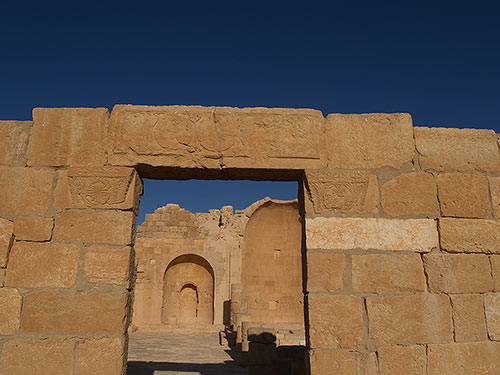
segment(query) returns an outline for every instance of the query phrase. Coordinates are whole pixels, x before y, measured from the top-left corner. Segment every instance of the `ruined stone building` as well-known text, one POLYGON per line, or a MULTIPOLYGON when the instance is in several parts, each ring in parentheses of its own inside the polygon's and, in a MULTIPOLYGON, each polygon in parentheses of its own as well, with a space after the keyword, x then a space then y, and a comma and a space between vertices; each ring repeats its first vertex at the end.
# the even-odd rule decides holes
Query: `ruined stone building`
POLYGON ((125 374, 129 328, 190 326, 194 329, 227 323, 235 325, 242 346, 255 331, 247 324, 303 326, 309 374, 382 375, 496 375, 500 373, 500 160, 498 135, 490 130, 414 127, 409 114, 323 114, 316 110, 180 106, 158 107, 119 105, 110 113, 104 108, 35 108, 32 121, 0 121, 0 375, 125 374), (298 202, 262 202, 242 212, 225 208, 205 214, 193 214, 170 205, 149 216, 136 234, 136 218, 144 178, 167 179, 245 179, 299 182, 298 202), (137 303, 152 306, 147 312, 137 303))

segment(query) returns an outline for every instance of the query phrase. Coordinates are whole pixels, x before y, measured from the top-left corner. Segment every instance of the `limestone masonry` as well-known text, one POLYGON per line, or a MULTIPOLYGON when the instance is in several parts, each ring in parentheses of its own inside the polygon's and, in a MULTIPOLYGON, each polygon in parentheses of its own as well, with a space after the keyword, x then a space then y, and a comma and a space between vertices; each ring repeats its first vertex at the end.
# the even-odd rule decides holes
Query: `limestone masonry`
MULTIPOLYGON (((500 160, 498 134, 490 130, 413 127, 410 114, 330 114, 326 118, 317 110, 180 106, 158 107, 119 105, 110 113, 104 108, 35 108, 32 121, 0 121, 0 375, 49 375, 125 374, 129 330, 159 330, 219 328, 233 331, 242 351, 263 350, 271 344, 267 332, 272 331, 274 345, 306 345, 308 352, 307 371, 313 375, 480 375, 500 375, 500 160), (160 208, 136 230, 136 220, 143 179, 242 179, 299 181, 298 202, 260 201, 242 212, 226 207, 203 214, 191 213, 173 204, 160 208)), ((248 364, 263 374, 270 369, 247 355, 248 364)))

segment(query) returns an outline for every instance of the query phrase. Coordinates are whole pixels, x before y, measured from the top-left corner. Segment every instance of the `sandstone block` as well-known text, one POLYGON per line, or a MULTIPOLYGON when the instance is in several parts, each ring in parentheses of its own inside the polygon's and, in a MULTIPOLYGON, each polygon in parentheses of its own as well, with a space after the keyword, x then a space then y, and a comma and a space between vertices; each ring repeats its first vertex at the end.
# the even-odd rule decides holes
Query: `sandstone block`
POLYGON ((309 353, 310 357, 311 375, 328 375, 332 374, 345 375, 356 375, 356 362, 354 354, 346 350, 328 351, 319 351, 313 350, 309 353))
POLYGON ((455 341, 458 342, 485 341, 488 339, 486 326, 483 296, 481 295, 451 295, 453 314, 453 319, 455 335, 455 341))
POLYGON ((414 130, 417 150, 420 156, 420 164, 424 170, 445 171, 471 171, 494 172, 500 170, 500 158, 495 131, 490 130, 466 129, 439 128, 415 127, 414 130))
POLYGON ((115 375, 123 374, 125 362, 123 345, 120 339, 116 338, 103 338, 101 339, 92 339, 86 340, 77 344, 75 364, 75 375, 86 375, 90 374, 95 375, 115 375))
POLYGON ((494 281, 494 285, 495 291, 496 291, 500 292, 500 256, 491 256, 492 273, 494 281))
POLYGON ((0 269, 0 288, 4 287, 6 273, 6 269, 0 269))
POLYGON ((29 241, 47 241, 51 239, 53 226, 53 218, 37 217, 16 217, 14 221, 14 233, 16 240, 29 241))
POLYGON ((403 374, 408 375, 427 375, 426 366, 427 361, 426 356, 426 350, 425 346, 413 345, 408 346, 386 346, 382 347, 378 350, 378 354, 381 374, 386 375, 399 375, 403 374))
POLYGON ((491 340, 500 341, 500 294, 485 295, 485 308, 486 318, 487 322, 488 334, 491 340))
POLYGON ((26 332, 77 334, 102 334, 106 333, 117 334, 124 333, 126 312, 127 294, 122 294, 81 292, 75 293, 60 293, 56 291, 35 291, 24 297, 23 308, 21 315, 21 328, 26 332))
POLYGON ((381 195, 382 205, 386 213, 393 216, 410 215, 427 215, 434 216, 439 215, 439 209, 437 203, 437 194, 436 183, 433 175, 426 173, 410 173, 401 175, 389 181, 382 186, 381 195))
POLYGON ((133 212, 111 211, 92 211, 68 210, 57 214, 55 223, 54 238, 58 241, 65 241, 91 243, 102 243, 126 245, 132 243, 132 237, 135 221, 135 216, 133 212))
POLYGON ((320 217, 306 220, 307 249, 340 249, 344 250, 359 249, 374 249, 395 251, 400 250, 422 252, 427 252, 438 246, 438 234, 435 220, 428 219, 411 219, 405 220, 370 218, 339 218, 333 217, 327 218, 320 217))
POLYGON ((131 263, 132 259, 131 254, 131 249, 129 246, 117 247, 119 248, 94 245, 95 246, 90 246, 86 249, 84 267, 84 271, 89 282, 96 283, 108 283, 121 285, 125 285, 128 281, 131 268, 131 263))
POLYGON ((48 208, 52 187, 54 172, 49 170, 36 170, 32 168, 18 168, 0 167, 0 176, 3 176, 0 180, 0 200, 2 203, 0 210, 0 214, 10 215, 17 214, 23 214, 44 215, 48 208))
POLYGON ((491 276, 489 257, 482 254, 426 254, 424 257, 424 263, 431 291, 438 293, 479 293, 488 292, 493 290, 493 280, 491 276))
POLYGON ((442 215, 445 216, 475 218, 488 218, 491 213, 491 209, 487 177, 469 174, 450 173, 439 175, 437 179, 438 183, 439 197, 442 215))
POLYGON ((492 202, 493 208, 493 212, 496 219, 500 219, 500 177, 489 177, 489 184, 492 202))
POLYGON ((439 220, 441 249, 446 251, 453 252, 490 253, 500 253, 500 221, 491 220, 471 219, 461 219, 443 218, 439 220))
POLYGON ((452 342, 452 313, 449 299, 447 295, 420 294, 422 295, 403 296, 367 297, 367 306, 369 321, 369 328, 370 336, 377 345, 418 344, 452 342))
POLYGON ((10 250, 13 242, 13 222, 6 219, 0 218, 0 267, 6 267, 8 259, 10 250))
POLYGON ((15 166, 25 166, 26 162, 26 152, 28 143, 29 133, 32 122, 30 121, 0 121, 0 164, 15 166))
POLYGON ((78 259, 79 247, 73 244, 51 243, 16 242, 12 249, 9 262, 7 269, 6 286, 12 286, 32 288, 43 287, 55 287, 70 288, 75 284, 78 265, 78 259))
POLYGON ((428 356, 429 375, 495 375, 500 373, 500 343, 484 342, 479 343, 461 343, 438 345, 429 345, 428 356))
POLYGON ((310 334, 311 347, 315 349, 322 348, 356 348, 361 344, 363 336, 363 299, 359 297, 338 295, 314 295, 309 295, 309 312, 310 334))
POLYGON ((310 194, 314 209, 317 214, 328 212, 340 213, 345 212, 368 212, 377 213, 379 205, 379 197, 377 176, 363 171, 307 171, 306 173, 310 194))
POLYGON ((7 375, 39 375, 43 374, 60 375, 73 374, 73 359, 74 343, 68 340, 50 339, 17 339, 6 342, 3 346, 0 373, 7 375))
POLYGON ((19 318, 21 310, 21 303, 22 299, 17 290, 8 288, 0 288, 0 316, 2 317, 0 320, 0 335, 10 335, 19 329, 19 318))
POLYGON ((357 370, 356 374, 365 375, 379 375, 378 368, 377 354, 373 352, 369 353, 358 353, 356 356, 356 364, 357 370))
POLYGON ((329 152, 329 167, 334 168, 377 168, 387 166, 398 168, 407 163, 411 163, 415 150, 411 115, 403 113, 394 114, 328 114, 326 124, 326 130, 327 148, 329 152))
POLYGON ((359 292, 382 293, 392 291, 426 291, 426 281, 422 261, 419 254, 370 254, 368 255, 352 255, 352 284, 354 290, 359 292))
POLYGON ((34 108, 33 113, 33 128, 28 150, 28 165, 64 166, 69 165, 74 166, 83 165, 100 166, 106 164, 106 141, 109 112, 106 108, 34 108))
POLYGON ((345 263, 345 258, 344 254, 320 253, 308 251, 307 256, 307 268, 308 272, 307 287, 309 291, 333 291, 342 289, 343 285, 343 278, 345 263))
POLYGON ((132 168, 118 167, 74 167, 64 171, 58 172, 54 206, 57 208, 88 208, 133 210, 137 212, 139 203, 139 199, 142 193, 142 182, 136 171, 132 168))

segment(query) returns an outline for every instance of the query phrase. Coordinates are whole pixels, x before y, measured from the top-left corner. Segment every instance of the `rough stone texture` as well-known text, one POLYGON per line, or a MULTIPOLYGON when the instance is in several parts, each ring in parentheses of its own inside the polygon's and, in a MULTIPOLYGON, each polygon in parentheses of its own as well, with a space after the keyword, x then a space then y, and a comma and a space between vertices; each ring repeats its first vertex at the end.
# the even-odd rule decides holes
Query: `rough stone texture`
POLYGON ((75 375, 115 375, 123 374, 125 361, 123 344, 120 339, 114 338, 103 338, 101 339, 87 340, 77 344, 75 363, 75 375))
POLYGON ((424 170, 447 171, 470 171, 495 172, 500 170, 500 158, 497 141, 497 137, 494 131, 490 130, 464 129, 442 128, 414 127, 417 152, 420 154, 420 164, 424 170))
POLYGON ((347 250, 358 249, 400 250, 422 252, 427 252, 438 246, 438 234, 435 221, 428 219, 411 219, 405 220, 370 218, 329 218, 320 217, 312 219, 306 219, 306 227, 307 249, 342 249, 347 250))
POLYGON ((385 212, 392 216, 411 215, 426 215, 435 216, 439 215, 439 210, 437 202, 437 194, 435 178, 432 174, 424 173, 411 173, 401 175, 389 181, 382 186, 381 191, 381 196, 382 206, 385 212))
POLYGON ((0 267, 6 267, 8 259, 10 250, 13 242, 13 222, 6 219, 0 218, 0 267))
POLYGON ((125 245, 131 244, 133 229, 135 222, 135 216, 133 212, 110 211, 92 211, 68 210, 60 213, 56 216, 54 232, 54 239, 58 241, 66 241, 90 243, 101 243, 125 245))
POLYGON ((4 287, 5 282, 6 270, 7 269, 0 269, 0 288, 4 287))
POLYGON ((354 291, 374 293, 381 293, 393 291, 412 291, 417 292, 426 290, 426 281, 422 261, 419 254, 372 254, 368 255, 352 255, 352 284, 354 291))
POLYGON ((479 343, 462 343, 438 345, 429 345, 428 354, 429 375, 496 375, 500 373, 500 343, 485 342, 479 343))
POLYGON ((378 368, 377 354, 373 352, 369 353, 358 353, 356 356, 357 371, 356 374, 363 375, 379 375, 378 368))
POLYGON ((34 108, 33 113, 33 128, 28 150, 28 165, 63 166, 67 165, 74 166, 100 166, 106 163, 106 147, 107 127, 109 114, 107 108, 34 108))
POLYGON ((132 260, 131 255, 131 247, 127 246, 121 247, 109 247, 97 245, 87 247, 85 254, 84 271, 88 281, 94 283, 109 283, 113 284, 124 285, 128 283, 129 275, 131 268, 131 264, 132 260))
POLYGON ((484 307, 483 295, 453 295, 451 297, 453 312, 453 318, 455 337, 455 342, 486 341, 488 338, 486 326, 484 307))
POLYGON ((131 168, 119 167, 75 167, 62 171, 58 171, 54 202, 55 208, 91 208, 110 209, 133 210, 137 212, 139 204, 139 199, 142 192, 142 183, 140 178, 135 170, 131 168))
POLYGON ((438 293, 481 293, 493 291, 493 283, 488 256, 481 254, 426 254, 424 257, 424 263, 431 291, 438 293))
POLYGON ((494 294, 485 296, 485 300, 484 302, 487 324, 488 334, 491 340, 500 341, 500 294, 494 294))
POLYGON ((36 291, 24 296, 23 307, 21 315, 21 328, 26 332, 73 334, 102 334, 106 333, 119 334, 124 334, 127 296, 126 294, 98 293, 81 292, 73 293, 60 293, 56 291, 36 291))
POLYGON ((73 360, 74 342, 68 340, 50 339, 19 339, 8 341, 3 345, 0 372, 1 374, 10 375, 40 375, 44 374, 57 375, 67 375, 73 373, 73 360))
POLYGON ((31 168, 18 168, 0 167, 0 176, 3 176, 0 180, 0 201, 2 204, 0 207, 0 214, 10 215, 17 214, 15 215, 23 214, 44 215, 47 211, 50 199, 53 181, 54 172, 49 170, 38 170, 31 168))
POLYGON ((320 351, 312 350, 310 353, 310 357, 311 375, 328 375, 332 374, 343 375, 356 375, 356 362, 354 354, 346 350, 328 351, 320 351))
POLYGON ((0 164, 15 166, 26 166, 26 152, 28 143, 29 133, 32 122, 30 121, 0 121, 0 164))
POLYGON ((310 340, 312 349, 325 348, 356 348, 361 344, 363 337, 363 299, 359 297, 338 295, 314 295, 309 295, 309 308, 310 340))
POLYGON ((477 219, 461 219, 443 218, 439 220, 441 248, 446 251, 453 252, 490 253, 500 253, 500 221, 477 219))
POLYGON ((331 114, 327 116, 326 129, 327 148, 329 152, 329 168, 377 168, 387 166, 398 168, 407 163, 411 163, 415 150, 411 115, 403 113, 390 114, 331 114))
POLYGON ((449 298, 445 295, 422 294, 410 296, 367 297, 367 306, 369 321, 369 330, 371 339, 378 345, 441 343, 450 342, 452 338, 452 313, 449 298))
POLYGON ((21 242, 16 242, 12 248, 9 263, 7 268, 6 285, 12 286, 32 288, 41 287, 56 287, 69 288, 75 285, 77 272, 79 247, 73 244, 51 243, 21 242))
POLYGON ((342 289, 345 263, 345 256, 342 254, 327 253, 307 252, 307 270, 308 274, 307 281, 307 287, 309 291, 333 291, 342 289))
POLYGON ((8 335, 12 334, 19 329, 19 317, 21 309, 21 297, 16 289, 4 288, 0 288, 0 335, 8 335))
POLYGON ((14 233, 16 240, 20 241, 47 241, 51 239, 53 226, 53 218, 37 217, 16 217, 14 221, 14 233))
POLYGON ((500 256, 491 256, 492 276, 493 274, 494 283, 494 287, 495 291, 500 292, 500 256))
POLYGON ((496 219, 500 219, 500 177, 489 177, 489 184, 493 208, 493 212, 496 219))
POLYGON ((340 213, 345 212, 366 212, 377 213, 379 205, 379 197, 377 176, 363 171, 307 171, 306 173, 309 190, 314 210, 317 214, 328 212, 340 213))
POLYGON ((488 218, 491 213, 491 208, 487 177, 469 174, 450 173, 439 175, 437 179, 438 185, 439 198, 442 216, 462 217, 471 218, 488 218))
POLYGON ((426 356, 426 346, 411 345, 409 346, 386 346, 379 348, 378 353, 381 374, 386 375, 427 375, 426 366, 427 361, 426 356))

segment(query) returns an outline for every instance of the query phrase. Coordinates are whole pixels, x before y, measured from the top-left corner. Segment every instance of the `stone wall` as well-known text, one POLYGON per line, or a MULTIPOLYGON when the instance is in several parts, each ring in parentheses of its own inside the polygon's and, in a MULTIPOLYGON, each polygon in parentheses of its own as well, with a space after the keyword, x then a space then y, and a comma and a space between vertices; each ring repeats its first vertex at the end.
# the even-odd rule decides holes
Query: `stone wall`
POLYGON ((500 373, 500 160, 497 135, 493 131, 431 128, 413 128, 409 114, 329 115, 326 119, 316 110, 116 106, 110 117, 106 109, 34 109, 32 122, 1 121, 0 133, 0 374, 123 374, 131 301, 130 294, 135 222, 142 177, 300 180, 303 187, 300 202, 306 217, 304 225, 307 263, 306 319, 310 352, 311 374, 496 374, 500 373))

